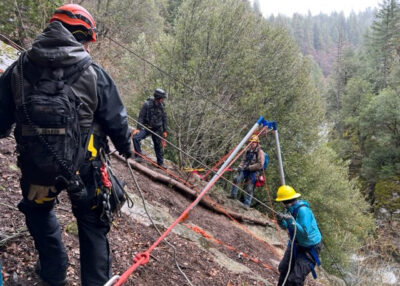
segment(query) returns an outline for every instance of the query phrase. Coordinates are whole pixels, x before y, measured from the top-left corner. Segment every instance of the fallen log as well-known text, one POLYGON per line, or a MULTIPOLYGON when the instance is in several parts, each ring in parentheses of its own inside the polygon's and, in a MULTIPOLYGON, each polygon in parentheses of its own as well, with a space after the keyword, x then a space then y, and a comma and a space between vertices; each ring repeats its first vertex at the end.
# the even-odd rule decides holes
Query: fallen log
MULTIPOLYGON (((139 171, 152 179, 174 187, 179 191, 194 198, 197 198, 198 192, 197 192, 184 184, 174 179, 148 168, 142 164, 136 162, 132 160, 128 160, 131 167, 138 171, 139 171)), ((235 212, 226 209, 211 199, 209 196, 205 195, 201 200, 200 203, 204 206, 218 213, 223 214, 236 220, 241 221, 246 221, 250 222, 254 224, 265 226, 275 227, 273 223, 267 220, 263 220, 247 216, 240 213, 235 212)), ((111 153, 118 159, 125 162, 124 158, 115 152, 111 153)))

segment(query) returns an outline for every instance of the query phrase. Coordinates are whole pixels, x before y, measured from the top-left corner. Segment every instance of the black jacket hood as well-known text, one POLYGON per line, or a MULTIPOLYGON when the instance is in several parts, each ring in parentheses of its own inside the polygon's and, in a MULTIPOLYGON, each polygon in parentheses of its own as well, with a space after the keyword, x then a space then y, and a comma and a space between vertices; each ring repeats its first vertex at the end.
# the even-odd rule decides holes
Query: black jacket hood
POLYGON ((47 67, 65 67, 76 63, 87 57, 91 57, 84 49, 82 44, 76 41, 73 35, 58 21, 54 21, 48 25, 46 29, 35 39, 31 49, 27 52, 29 59, 40 65, 47 67))

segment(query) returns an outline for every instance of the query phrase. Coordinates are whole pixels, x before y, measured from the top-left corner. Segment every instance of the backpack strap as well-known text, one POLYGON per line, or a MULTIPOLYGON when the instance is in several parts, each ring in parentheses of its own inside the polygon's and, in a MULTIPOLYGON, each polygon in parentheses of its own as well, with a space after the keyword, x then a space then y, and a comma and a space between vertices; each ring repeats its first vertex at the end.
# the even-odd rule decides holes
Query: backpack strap
POLYGON ((81 162, 81 161, 85 159, 86 152, 87 152, 90 139, 91 135, 92 137, 93 135, 94 122, 93 122, 86 137, 84 148, 80 148, 78 151, 77 158, 74 163, 73 166, 73 170, 76 170, 81 162))
POLYGON ((151 97, 149 98, 145 101, 146 108, 146 112, 145 117, 146 125, 149 125, 150 121, 151 109, 152 109, 154 105, 154 101, 151 97))
MULTIPOLYGON (((300 204, 294 208, 294 209, 291 213, 293 217, 296 221, 297 218, 297 215, 300 208, 303 207, 307 207, 307 205, 303 203, 300 204)), ((290 239, 292 240, 294 236, 294 233, 292 229, 290 228, 288 228, 290 239)))
POLYGON ((293 210, 292 215, 296 220, 298 212, 301 207, 307 207, 307 205, 303 203, 301 205, 300 203, 297 207, 296 205, 296 208, 293 210))
POLYGON ((92 64, 92 59, 88 56, 77 63, 66 69, 64 73, 64 81, 66 78, 66 83, 70 85, 71 85, 80 78, 81 74, 92 64))
POLYGON ((315 247, 316 246, 311 246, 313 247, 309 247, 308 250, 307 254, 311 255, 312 257, 312 259, 309 258, 309 260, 311 260, 310 266, 311 268, 312 275, 314 279, 317 279, 317 275, 315 270, 315 266, 320 266, 321 264, 321 262, 319 258, 318 253, 315 247))

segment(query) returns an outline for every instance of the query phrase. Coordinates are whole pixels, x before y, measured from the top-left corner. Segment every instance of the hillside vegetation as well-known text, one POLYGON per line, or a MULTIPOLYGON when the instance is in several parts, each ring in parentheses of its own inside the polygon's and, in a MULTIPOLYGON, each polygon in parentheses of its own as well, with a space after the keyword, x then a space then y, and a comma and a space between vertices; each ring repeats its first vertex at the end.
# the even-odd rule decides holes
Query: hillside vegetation
MULTIPOLYGON (((341 44, 350 39, 321 29, 315 29, 313 46, 317 51, 318 41, 338 48, 332 69, 324 69, 322 62, 303 50, 311 41, 295 40, 287 27, 265 19, 256 12, 246 0, 220 0, 118 0, 84 0, 78 2, 94 14, 100 32, 99 41, 92 46, 92 56, 112 74, 132 118, 136 119, 141 105, 157 86, 168 91, 167 109, 170 127, 168 139, 191 157, 171 147, 166 150, 166 157, 180 167, 200 167, 199 161, 211 166, 236 145, 261 115, 270 121, 277 121, 287 184, 291 185, 310 202, 322 230, 326 247, 322 253, 325 269, 338 274, 350 269, 351 256, 375 236, 374 210, 389 210, 391 222, 398 214, 397 190, 399 183, 400 153, 398 57, 396 50, 399 43, 398 2, 385 0, 375 17, 368 36, 363 38, 361 30, 369 24, 358 24, 357 41, 348 45, 341 44), (323 40, 329 35, 331 41, 323 40)), ((28 49, 33 37, 44 28, 51 13, 62 1, 17 1, 5 0, 0 3, 0 33, 28 49)), ((267 177, 273 197, 280 183, 276 157, 276 148, 272 135, 261 137, 263 149, 271 155, 267 177)), ((268 203, 267 194, 261 192, 256 194, 257 199, 268 203)), ((254 205, 262 212, 268 211, 260 205, 254 205)), ((325 22, 323 15, 314 26, 325 22)), ((344 24, 342 31, 349 32, 344 24)), ((323 47, 318 54, 322 57, 323 47)), ((372 242, 368 247, 375 248, 372 242)))

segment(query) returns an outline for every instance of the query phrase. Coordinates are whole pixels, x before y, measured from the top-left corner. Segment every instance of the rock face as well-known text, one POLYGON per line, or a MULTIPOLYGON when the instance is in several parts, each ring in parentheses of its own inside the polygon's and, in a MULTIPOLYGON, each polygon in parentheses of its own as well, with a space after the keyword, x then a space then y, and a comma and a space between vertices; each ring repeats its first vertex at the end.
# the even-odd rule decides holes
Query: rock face
POLYGON ((0 42, 0 74, 4 72, 7 68, 9 66, 18 58, 18 51, 10 46, 1 41, 0 42))

